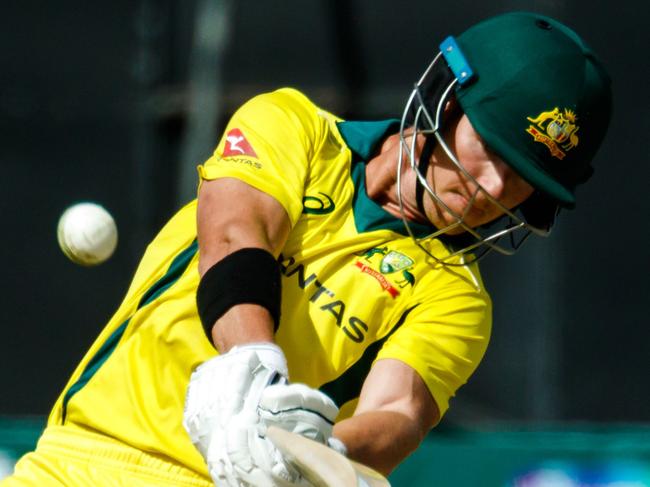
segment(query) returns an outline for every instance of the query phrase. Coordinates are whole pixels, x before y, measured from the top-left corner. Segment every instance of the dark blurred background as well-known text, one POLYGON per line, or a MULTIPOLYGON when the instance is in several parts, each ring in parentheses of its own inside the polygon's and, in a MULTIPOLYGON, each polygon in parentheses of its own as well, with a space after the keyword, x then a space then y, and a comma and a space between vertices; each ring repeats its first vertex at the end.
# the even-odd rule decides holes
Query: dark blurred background
POLYGON ((454 401, 443 425, 493 421, 537 423, 552 421, 650 422, 648 284, 650 235, 645 217, 650 213, 648 148, 649 8, 646 1, 559 0, 431 1, 350 0, 346 1, 117 0, 108 4, 74 0, 55 2, 4 1, 0 21, 0 205, 3 222, 0 363, 0 415, 45 415, 75 366, 124 295, 142 251, 168 217, 195 194, 195 167, 209 156, 230 113, 251 95, 283 86, 299 87, 324 107, 344 117, 365 119, 400 115, 412 85, 435 54, 438 42, 487 16, 510 10, 532 10, 550 15, 573 26, 602 57, 613 77, 615 109, 609 135, 597 158, 594 179, 578 193, 578 209, 562 214, 551 239, 530 242, 516 257, 490 257, 482 268, 495 302, 494 331, 491 345, 479 370, 454 401), (97 201, 114 214, 121 235, 116 255, 98 268, 83 268, 70 263, 57 248, 56 221, 66 206, 81 200, 97 201))

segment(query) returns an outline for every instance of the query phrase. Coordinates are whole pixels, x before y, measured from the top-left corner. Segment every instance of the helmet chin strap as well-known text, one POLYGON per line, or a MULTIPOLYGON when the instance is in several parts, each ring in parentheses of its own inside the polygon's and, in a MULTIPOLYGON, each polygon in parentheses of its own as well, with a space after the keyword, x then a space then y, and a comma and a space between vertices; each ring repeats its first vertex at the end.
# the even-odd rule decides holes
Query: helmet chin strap
MULTIPOLYGON (((435 137, 427 136, 418 161, 418 171, 426 176, 433 152, 436 142, 435 137)), ((414 182, 417 208, 422 215, 426 217, 424 205, 424 194, 425 190, 423 185, 419 183, 417 179, 414 182)))

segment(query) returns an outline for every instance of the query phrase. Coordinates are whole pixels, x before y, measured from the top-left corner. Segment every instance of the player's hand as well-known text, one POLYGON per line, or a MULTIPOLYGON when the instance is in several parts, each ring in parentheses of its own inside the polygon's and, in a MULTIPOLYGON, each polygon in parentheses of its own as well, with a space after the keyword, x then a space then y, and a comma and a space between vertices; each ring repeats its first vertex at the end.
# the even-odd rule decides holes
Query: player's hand
POLYGON ((325 444, 332 435, 332 428, 339 409, 331 398, 325 394, 304 384, 294 383, 296 384, 278 384, 267 387, 262 393, 258 409, 261 418, 266 426, 275 426, 325 444))
MULTIPOLYGON (((217 485, 236 487, 248 484, 263 487, 272 487, 274 483, 270 475, 273 463, 270 455, 257 454, 255 459, 252 458, 251 446, 269 441, 261 437, 262 424, 257 410, 263 391, 272 384, 288 382, 288 372, 285 358, 281 348, 269 343, 239 346, 200 365, 192 375, 188 388, 183 419, 183 424, 193 443, 206 460, 210 474, 217 485)), ((267 452, 262 448, 255 448, 256 452, 267 452)))
MULTIPOLYGON (((333 425, 339 409, 331 398, 323 393, 304 384, 280 384, 267 387, 263 392, 258 409, 264 427, 275 426, 325 444, 332 438, 333 425)), ((272 444, 268 443, 256 443, 251 450, 254 458, 258 453, 255 448, 259 447, 272 448, 269 452, 261 455, 271 461, 271 475, 278 485, 309 485, 292 465, 283 458, 281 453, 272 444)))
POLYGON ((269 475, 275 486, 306 487, 310 485, 290 463, 286 461, 281 452, 267 439, 263 437, 266 429, 270 426, 276 426, 326 444, 331 435, 334 421, 338 413, 338 407, 328 396, 317 390, 302 384, 289 384, 284 383, 267 386, 262 392, 258 407, 260 424, 254 428, 250 427, 251 422, 238 414, 226 428, 226 453, 235 473, 236 477, 244 481, 246 485, 263 485, 269 475))

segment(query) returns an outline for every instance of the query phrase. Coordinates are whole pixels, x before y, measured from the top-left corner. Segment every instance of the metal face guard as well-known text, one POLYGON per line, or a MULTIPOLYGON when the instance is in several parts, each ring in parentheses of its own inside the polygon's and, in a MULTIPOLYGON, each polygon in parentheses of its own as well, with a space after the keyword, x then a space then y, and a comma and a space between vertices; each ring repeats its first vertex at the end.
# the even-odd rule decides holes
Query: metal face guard
POLYGON ((438 264, 449 265, 465 265, 479 260, 493 250, 505 255, 511 255, 516 252, 531 233, 544 237, 550 235, 550 228, 541 228, 528 223, 518 208, 512 210, 505 207, 497 200, 471 175, 467 171, 446 143, 441 133, 442 113, 456 86, 463 84, 469 80, 467 73, 472 73, 457 45, 451 43, 454 53, 457 70, 460 74, 454 73, 449 84, 438 90, 439 98, 426 105, 424 93, 431 82, 430 77, 438 67, 437 63, 445 60, 443 51, 451 46, 448 38, 438 54, 415 85, 406 104, 400 124, 400 147, 397 165, 397 195, 401 216, 407 231, 416 244, 438 264), (418 135, 433 137, 456 167, 476 189, 463 214, 459 214, 448 207, 427 181, 426 172, 427 163, 421 165, 416 152, 416 140, 418 135), (452 216, 453 222, 423 238, 419 238, 415 236, 405 215, 402 198, 401 181, 404 159, 407 159, 411 170, 415 172, 418 182, 437 206, 452 216), (479 193, 499 209, 503 216, 494 221, 476 228, 469 226, 465 220, 479 193), (425 243, 444 235, 459 227, 464 230, 463 245, 448 245, 448 254, 441 256, 435 256, 425 243), (468 258, 465 254, 474 250, 479 250, 468 258), (434 114, 430 112, 428 106, 434 106, 434 114), (457 76, 464 76, 462 83, 457 76), (413 133, 406 133, 412 127, 413 133))

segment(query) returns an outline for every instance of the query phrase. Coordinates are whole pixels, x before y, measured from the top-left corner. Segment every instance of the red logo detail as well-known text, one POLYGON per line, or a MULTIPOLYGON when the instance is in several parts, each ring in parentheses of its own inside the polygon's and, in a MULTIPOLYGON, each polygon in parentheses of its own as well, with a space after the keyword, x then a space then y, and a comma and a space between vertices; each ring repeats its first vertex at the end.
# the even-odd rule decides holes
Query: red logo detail
POLYGON ((240 156, 245 155, 256 158, 258 157, 252 147, 239 128, 235 128, 227 132, 225 148, 223 152, 223 157, 234 156, 240 156))
POLYGON ((399 290, 395 289, 384 275, 359 261, 356 261, 355 264, 362 272, 370 275, 376 279, 380 284, 383 290, 387 291, 395 299, 399 294, 399 290))

